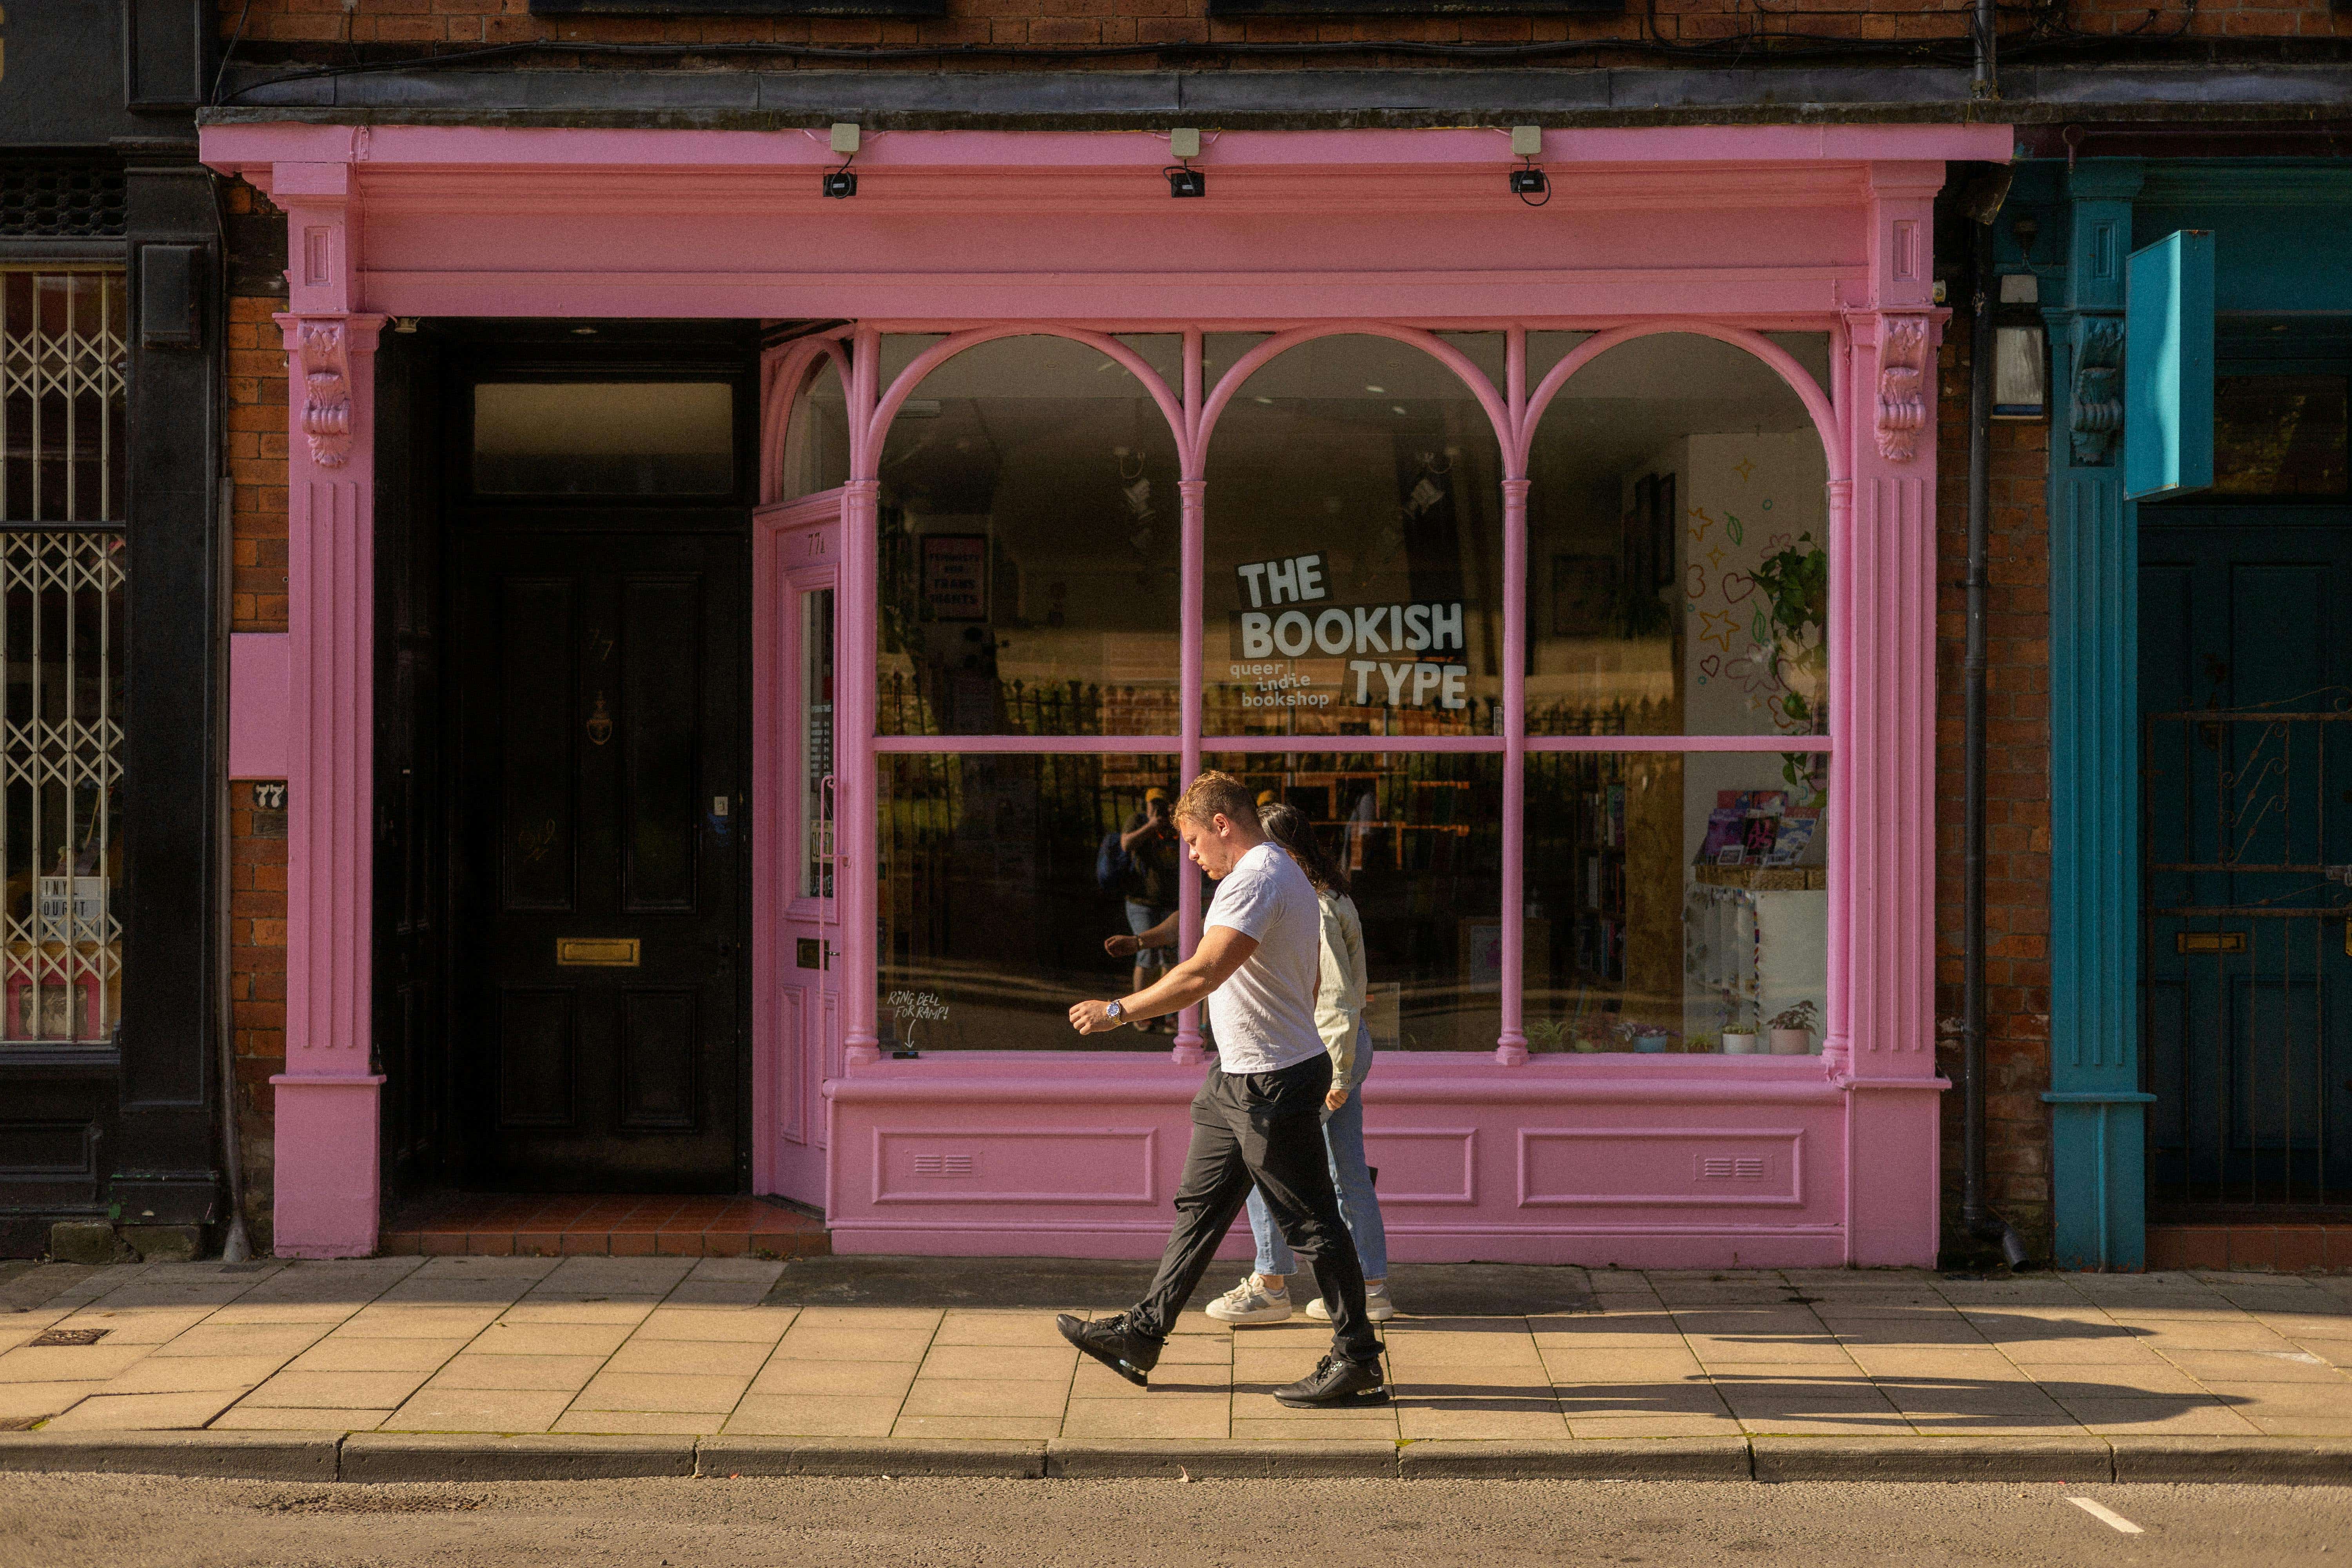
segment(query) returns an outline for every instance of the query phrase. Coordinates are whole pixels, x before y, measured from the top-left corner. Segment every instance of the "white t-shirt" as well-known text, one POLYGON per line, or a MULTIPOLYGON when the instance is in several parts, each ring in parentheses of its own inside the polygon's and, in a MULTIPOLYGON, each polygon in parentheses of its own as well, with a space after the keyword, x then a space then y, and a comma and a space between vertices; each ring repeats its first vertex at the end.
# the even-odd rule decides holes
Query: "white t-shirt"
POLYGON ((1257 950, 1207 1000, 1221 1069, 1232 1075, 1279 1071, 1323 1053, 1326 1047, 1317 1027, 1316 1008, 1321 976, 1321 908, 1312 883, 1287 855, 1265 842, 1248 850, 1217 886, 1203 924, 1226 927, 1257 941, 1257 950))

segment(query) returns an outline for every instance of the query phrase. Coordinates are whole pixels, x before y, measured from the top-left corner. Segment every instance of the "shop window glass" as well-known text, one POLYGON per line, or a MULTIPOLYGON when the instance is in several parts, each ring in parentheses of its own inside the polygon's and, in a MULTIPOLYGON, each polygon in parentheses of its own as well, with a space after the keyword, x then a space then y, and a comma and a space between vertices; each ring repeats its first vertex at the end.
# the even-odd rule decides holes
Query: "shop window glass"
POLYGON ((1693 333, 1643 336, 1601 354, 1568 381, 1544 414, 1530 453, 1528 577, 1528 734, 1826 734, 1827 467, 1819 435, 1798 394, 1763 362, 1738 348, 1693 333))
MULTIPOLYGON (((1220 416, 1208 455, 1203 646, 1205 732, 1214 735, 1455 735, 1496 733, 1503 629, 1499 451, 1492 423, 1471 388, 1430 354, 1384 338, 1348 335, 1314 340, 1284 353, 1254 374, 1220 416)), ((1487 334, 1474 359, 1499 356, 1501 334, 1487 334)))
POLYGON ((1538 752, 1528 757, 1524 1024, 1531 1053, 1819 1054, 1827 1000, 1826 754, 1801 753, 1538 752))
POLYGON ((1504 760, 1498 753, 1233 753, 1205 758, 1204 765, 1234 773, 1260 796, 1289 804, 1307 816, 1336 861, 1349 871, 1363 927, 1370 990, 1367 1015, 1377 1049, 1492 1051, 1500 1029, 1500 815, 1504 760))
POLYGON ((844 386, 838 365, 828 357, 820 366, 795 405, 786 439, 782 491, 783 498, 793 499, 836 488, 848 481, 850 441, 844 386))
POLYGON ((1173 437, 1160 408, 1137 377, 1098 350, 1042 334, 998 340, 960 353, 933 370, 897 415, 880 458, 878 731, 883 734, 1173 734, 1179 721, 1180 470, 1173 437))
POLYGON ((717 495, 735 489, 734 387, 729 383, 484 382, 474 386, 473 488, 480 494, 717 495))
POLYGON ((0 1041, 91 1045, 112 1037, 121 1011, 124 867, 121 838, 126 553, 124 286, 121 273, 0 270, 0 1041))
POLYGON ((2344 375, 2225 375, 2217 379, 2215 404, 2215 453, 2213 494, 2271 497, 2344 496, 2347 486, 2347 378, 2344 375))
POLYGON ((886 754, 879 758, 878 1020, 886 1051, 1108 1049, 1167 1052, 1169 1035, 1129 1028, 1082 1038, 1067 1025, 1067 1008, 1080 999, 1122 995, 1134 988, 1132 963, 1106 953, 1105 938, 1130 931, 1128 900, 1172 910, 1182 868, 1181 846, 1161 844, 1123 865, 1115 854, 1118 835, 1142 813, 1148 790, 1180 785, 1177 755, 886 754))

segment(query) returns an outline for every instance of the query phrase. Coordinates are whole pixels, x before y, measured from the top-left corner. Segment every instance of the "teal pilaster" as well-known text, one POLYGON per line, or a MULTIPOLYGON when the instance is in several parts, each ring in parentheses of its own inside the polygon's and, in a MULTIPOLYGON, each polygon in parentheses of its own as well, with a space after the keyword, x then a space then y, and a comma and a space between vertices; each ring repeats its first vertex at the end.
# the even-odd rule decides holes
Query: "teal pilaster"
POLYGON ((2121 356, 2126 258, 2131 248, 2133 205, 2145 178, 2137 159, 2079 163, 2064 180, 2069 214, 2066 279, 2061 300, 2044 311, 2052 347, 2052 426, 2048 482, 2052 776, 2051 1092, 2055 1260, 2061 1268, 2144 1268, 2147 1093, 2140 1092, 2137 508, 2123 499, 2121 356))

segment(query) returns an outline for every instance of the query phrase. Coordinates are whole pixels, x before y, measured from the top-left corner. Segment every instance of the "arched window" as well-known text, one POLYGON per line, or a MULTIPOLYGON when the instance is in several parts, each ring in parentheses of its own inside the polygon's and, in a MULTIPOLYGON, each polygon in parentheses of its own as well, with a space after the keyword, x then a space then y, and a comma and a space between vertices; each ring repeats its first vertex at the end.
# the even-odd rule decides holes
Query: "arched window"
MULTIPOLYGON (((1543 414, 1530 447, 1528 514, 1525 1020, 1533 1050, 1705 1052, 1771 1048, 1776 1018, 1783 1047, 1819 1050, 1826 1000, 1828 548, 1825 450, 1802 399, 1772 366, 1743 348, 1696 333, 1639 336, 1600 353, 1569 377, 1543 414), (1609 736, 1668 737, 1641 749, 1610 749, 1609 736)), ((1826 372, 1826 337, 1791 333, 1781 345, 1826 372)))

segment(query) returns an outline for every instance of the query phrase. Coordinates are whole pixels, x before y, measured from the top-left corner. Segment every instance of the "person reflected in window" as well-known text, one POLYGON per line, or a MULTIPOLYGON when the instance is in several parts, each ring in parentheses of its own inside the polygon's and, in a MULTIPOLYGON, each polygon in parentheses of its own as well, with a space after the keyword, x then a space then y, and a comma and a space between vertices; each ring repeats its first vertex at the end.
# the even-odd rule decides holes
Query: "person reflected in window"
MULTIPOLYGON (((1328 1166, 1365 1277, 1367 1316, 1375 1322, 1392 1319, 1396 1309, 1387 1287, 1384 1225, 1365 1153, 1360 1089, 1371 1068, 1373 1049, 1364 1015, 1369 984, 1360 919, 1351 897, 1349 875, 1326 853, 1308 817, 1290 805, 1266 803, 1261 798, 1258 816, 1268 837, 1291 856, 1317 889, 1321 919, 1320 983, 1315 1020, 1334 1068, 1322 1117, 1328 1166)), ((1298 1267, 1261 1194, 1254 1189, 1246 1205, 1256 1250, 1255 1270, 1207 1307, 1208 1316, 1238 1325, 1282 1322, 1293 1314, 1287 1279, 1298 1267)), ((1105 946, 1117 957, 1139 950, 1173 952, 1177 926, 1173 914, 1134 936, 1109 938, 1105 946)), ((1308 1316, 1324 1321, 1328 1313, 1319 1297, 1307 1307, 1308 1316)))
MULTIPOLYGON (((1120 847, 1124 867, 1122 890, 1129 926, 1135 938, 1173 918, 1178 900, 1178 837, 1171 814, 1171 799, 1169 790, 1155 786, 1146 791, 1143 808, 1129 816, 1121 828, 1120 847)), ((1134 942, 1113 956, 1133 956, 1133 990, 1143 991, 1164 973, 1171 958, 1170 946, 1148 947, 1134 942)), ((1136 1026, 1142 1032, 1175 1032, 1176 1021, 1171 1016, 1147 1020, 1136 1026)))

